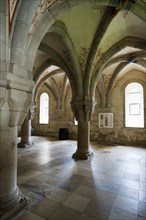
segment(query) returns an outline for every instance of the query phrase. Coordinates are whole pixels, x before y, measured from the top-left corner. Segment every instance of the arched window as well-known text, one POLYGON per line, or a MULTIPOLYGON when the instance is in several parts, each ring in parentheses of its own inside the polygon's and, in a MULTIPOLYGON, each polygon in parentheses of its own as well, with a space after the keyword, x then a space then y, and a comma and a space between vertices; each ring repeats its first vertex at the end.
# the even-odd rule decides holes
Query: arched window
POLYGON ((49 120, 49 97, 47 93, 42 93, 40 97, 40 107, 39 122, 41 124, 48 124, 49 120))
POLYGON ((138 83, 134 82, 129 84, 128 84, 125 89, 125 127, 136 127, 143 128, 144 126, 144 94, 142 85, 138 83))

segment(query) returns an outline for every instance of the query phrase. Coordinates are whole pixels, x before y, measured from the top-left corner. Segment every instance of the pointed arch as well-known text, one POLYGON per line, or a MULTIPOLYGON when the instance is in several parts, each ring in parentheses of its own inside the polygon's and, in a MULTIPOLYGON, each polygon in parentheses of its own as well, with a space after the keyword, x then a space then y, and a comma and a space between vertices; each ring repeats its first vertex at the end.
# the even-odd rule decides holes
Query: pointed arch
POLYGON ((102 73, 102 72, 108 63, 108 62, 111 58, 113 56, 118 52, 125 48, 125 47, 129 46, 143 50, 146 50, 146 40, 140 38, 132 37, 126 37, 119 41, 110 48, 102 57, 98 63, 96 67, 94 73, 93 71, 91 82, 90 89, 90 93, 93 94, 98 80, 102 73))

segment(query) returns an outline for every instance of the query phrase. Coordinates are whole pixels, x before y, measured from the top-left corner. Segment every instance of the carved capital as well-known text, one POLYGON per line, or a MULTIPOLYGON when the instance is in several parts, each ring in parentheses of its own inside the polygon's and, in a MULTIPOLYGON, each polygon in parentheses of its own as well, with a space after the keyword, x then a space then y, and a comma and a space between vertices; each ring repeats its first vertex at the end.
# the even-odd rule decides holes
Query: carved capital
POLYGON ((36 113, 36 105, 33 103, 32 103, 29 109, 27 116, 27 120, 32 120, 34 117, 36 113))
POLYGON ((21 125, 25 118, 32 101, 32 94, 24 91, 21 91, 13 89, 8 89, 4 87, 0 87, 0 114, 1 122, 0 120, 1 125, 5 125, 6 124, 11 127, 19 125, 21 125))
POLYGON ((25 117, 28 111, 30 105, 31 105, 32 96, 33 95, 26 92, 12 89, 9 89, 8 92, 8 96, 9 114, 9 125, 10 127, 18 125, 21 125, 24 120, 25 117))
POLYGON ((95 108, 96 102, 91 99, 93 98, 89 96, 85 96, 81 99, 78 97, 77 97, 71 102, 71 106, 75 116, 77 120, 86 121, 90 121, 91 119, 92 113, 93 113, 95 108))
POLYGON ((32 80, 31 79, 27 79, 23 77, 20 77, 19 74, 11 73, 14 72, 14 68, 12 68, 13 65, 9 63, 10 64, 5 65, 4 68, 3 72, 1 71, 0 88, 0 118, 2 119, 0 123, 2 125, 6 124, 11 127, 15 126, 20 125, 22 124, 30 106, 32 102, 32 92, 34 84, 32 80), (4 72, 6 74, 2 74, 4 72))
POLYGON ((3 109, 5 104, 6 104, 7 100, 7 93, 5 88, 4 87, 0 87, 0 110, 2 110, 3 109))

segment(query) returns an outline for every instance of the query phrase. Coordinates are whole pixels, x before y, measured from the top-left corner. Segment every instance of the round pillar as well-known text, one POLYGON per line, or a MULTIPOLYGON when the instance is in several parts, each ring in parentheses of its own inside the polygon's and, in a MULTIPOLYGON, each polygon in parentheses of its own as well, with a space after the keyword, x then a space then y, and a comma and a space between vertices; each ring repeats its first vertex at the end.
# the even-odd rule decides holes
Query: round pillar
POLYGON ((89 151, 90 139, 90 122, 92 113, 94 110, 96 103, 97 102, 93 101, 91 96, 88 96, 82 97, 83 98, 76 96, 71 103, 71 106, 75 116, 78 122, 78 126, 77 145, 77 151, 73 154, 73 158, 82 160, 90 158, 92 155, 93 157, 93 153, 89 151))
MULTIPOLYGON (((1 86, 0 87, 0 219, 3 220, 12 219, 27 203, 27 197, 23 196, 19 189, 17 185, 17 139, 18 125, 21 125, 28 111, 29 105, 32 98, 32 94, 29 94, 25 91, 20 91, 19 88, 20 86, 22 88, 21 82, 19 83, 17 82, 17 78, 14 74, 12 78, 15 80, 15 87, 17 84, 18 90, 1 86)), ((11 81, 9 81, 9 87, 11 86, 11 81)), ((18 80, 19 82, 19 77, 18 80)))
POLYGON ((21 141, 18 145, 19 148, 26 148, 24 147, 28 146, 32 145, 31 136, 31 119, 28 119, 28 117, 26 117, 21 127, 21 141))
POLYGON ((21 141, 18 145, 19 148, 23 148, 33 145, 31 138, 31 121, 33 118, 35 114, 36 106, 35 104, 32 104, 23 123, 21 127, 21 141))
POLYGON ((92 156, 93 156, 93 153, 89 151, 90 137, 90 121, 78 121, 78 128, 77 145, 77 151, 73 154, 73 158, 78 159, 87 159, 92 156))
POLYGON ((19 188, 17 186, 17 126, 13 127, 2 127, 1 125, 0 138, 0 211, 1 219, 10 219, 20 207, 24 206, 24 202, 26 205, 26 198, 19 192, 19 188))

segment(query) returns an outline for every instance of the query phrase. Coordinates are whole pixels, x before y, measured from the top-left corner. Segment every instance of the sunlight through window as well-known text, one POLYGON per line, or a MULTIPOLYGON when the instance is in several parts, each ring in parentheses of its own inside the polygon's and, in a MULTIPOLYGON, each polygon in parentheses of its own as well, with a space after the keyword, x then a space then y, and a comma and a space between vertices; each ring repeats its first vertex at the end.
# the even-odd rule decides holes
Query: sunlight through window
POLYGON ((76 125, 78 125, 78 120, 77 122, 76 118, 74 118, 74 125, 78 126, 76 125))
POLYGON ((135 83, 129 83, 125 89, 125 127, 136 127, 143 128, 144 126, 144 103, 143 101, 144 97, 143 92, 143 88, 141 84, 137 83, 133 82, 135 83))
POLYGON ((39 123, 42 124, 48 124, 49 120, 49 97, 47 93, 42 93, 40 97, 40 112, 39 123))

